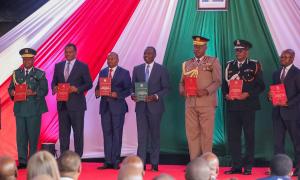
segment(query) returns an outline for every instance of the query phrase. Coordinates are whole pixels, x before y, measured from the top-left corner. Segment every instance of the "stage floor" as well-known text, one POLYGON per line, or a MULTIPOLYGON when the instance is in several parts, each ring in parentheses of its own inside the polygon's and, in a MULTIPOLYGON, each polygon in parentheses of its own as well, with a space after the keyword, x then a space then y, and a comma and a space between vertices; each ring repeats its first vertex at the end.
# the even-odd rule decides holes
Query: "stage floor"
MULTIPOLYGON (((102 180, 108 179, 106 180, 112 180, 117 179, 118 170, 97 170, 96 168, 102 164, 98 163, 94 163, 84 162, 82 172, 79 179, 82 180, 93 180, 97 179, 102 180)), ((159 172, 153 172, 150 170, 151 166, 147 164, 147 169, 145 175, 145 180, 150 180, 161 173, 167 173, 176 178, 174 179, 180 180, 184 180, 184 173, 185 166, 181 165, 159 165, 159 172)), ((227 180, 230 178, 236 178, 240 180, 254 180, 258 178, 265 177, 267 176, 263 173, 265 173, 267 169, 268 168, 253 168, 252 174, 251 176, 239 175, 225 175, 224 172, 225 171, 229 169, 228 167, 223 167, 220 169, 220 173, 218 177, 219 180, 227 180)), ((18 180, 26 180, 26 170, 20 170, 19 172, 19 176, 18 180)), ((294 180, 298 179, 295 177, 293 177, 293 180, 294 180)))

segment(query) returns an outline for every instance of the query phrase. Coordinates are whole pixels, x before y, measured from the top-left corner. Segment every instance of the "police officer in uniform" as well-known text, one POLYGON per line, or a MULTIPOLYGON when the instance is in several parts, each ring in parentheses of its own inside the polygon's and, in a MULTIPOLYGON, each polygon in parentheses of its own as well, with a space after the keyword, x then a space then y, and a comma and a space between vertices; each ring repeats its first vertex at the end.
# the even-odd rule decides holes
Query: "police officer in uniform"
POLYGON ((23 62, 23 66, 14 71, 12 77, 8 90, 11 99, 14 100, 15 90, 16 85, 22 84, 26 84, 27 88, 26 93, 26 101, 18 101, 14 103, 14 113, 16 118, 17 140, 18 158, 19 164, 18 169, 26 168, 28 157, 28 143, 29 145, 29 156, 31 156, 37 151, 37 147, 40 133, 41 119, 41 115, 48 110, 45 98, 48 92, 48 84, 47 80, 45 76, 45 72, 33 66, 34 60, 34 56, 36 55, 36 51, 30 48, 24 48, 18 53, 22 56, 23 62))
POLYGON ((232 168, 224 173, 227 174, 237 174, 242 173, 242 167, 244 164, 244 175, 251 175, 254 158, 254 149, 255 141, 254 143, 255 112, 260 109, 259 94, 263 92, 265 88, 265 85, 263 81, 261 66, 259 62, 248 57, 250 48, 253 47, 251 43, 245 40, 234 40, 236 59, 228 62, 225 72, 225 79, 227 82, 223 83, 223 91, 227 101, 228 121, 228 138, 229 148, 232 158, 232 168), (236 98, 229 97, 229 81, 237 79, 243 80, 242 95, 236 98), (242 162, 241 147, 241 133, 243 129, 246 146, 246 153, 242 162))

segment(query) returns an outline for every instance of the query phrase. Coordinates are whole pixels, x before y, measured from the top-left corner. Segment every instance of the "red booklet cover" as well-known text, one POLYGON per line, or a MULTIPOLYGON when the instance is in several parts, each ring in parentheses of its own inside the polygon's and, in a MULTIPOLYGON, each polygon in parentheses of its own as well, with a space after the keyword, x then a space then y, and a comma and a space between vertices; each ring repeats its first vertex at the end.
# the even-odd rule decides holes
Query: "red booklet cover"
POLYGON ((229 83, 229 96, 232 98, 236 98, 241 96, 242 92, 243 84, 243 80, 230 80, 229 83))
POLYGON ((58 83, 57 92, 57 93, 56 97, 57 101, 68 101, 69 96, 70 84, 68 83, 58 83))
POLYGON ((26 101, 26 100, 27 85, 26 84, 17 84, 16 86, 15 84, 15 89, 14 100, 15 102, 20 101, 26 101))
POLYGON ((275 105, 284 104, 288 101, 287 100, 286 92, 284 84, 279 84, 275 85, 271 85, 270 87, 270 91, 272 96, 272 104, 275 105))
POLYGON ((107 78, 101 77, 100 76, 99 83, 100 96, 110 96, 111 94, 111 78, 107 78))
POLYGON ((185 78, 184 76, 184 85, 186 96, 197 96, 197 78, 195 77, 190 77, 186 76, 185 78))

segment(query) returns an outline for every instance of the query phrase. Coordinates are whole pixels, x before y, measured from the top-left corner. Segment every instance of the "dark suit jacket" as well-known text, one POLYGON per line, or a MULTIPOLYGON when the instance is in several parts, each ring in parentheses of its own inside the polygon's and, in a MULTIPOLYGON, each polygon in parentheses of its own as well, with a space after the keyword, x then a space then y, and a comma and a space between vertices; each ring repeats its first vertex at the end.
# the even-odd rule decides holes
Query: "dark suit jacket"
MULTIPOLYGON (((77 59, 74 65, 67 81, 65 81, 64 74, 64 69, 66 61, 62 61, 62 62, 56 64, 55 66, 53 78, 51 86, 52 86, 52 92, 54 88, 54 87, 58 85, 58 83, 69 83, 77 88, 78 88, 78 93, 72 93, 69 95, 69 99, 66 103, 66 106, 68 110, 73 111, 85 111, 86 109, 86 101, 85 97, 84 92, 92 88, 92 81, 88 67, 85 63, 83 63, 78 60, 77 59)), ((62 106, 64 102, 57 102, 57 108, 58 110, 62 110, 62 106)))
MULTIPOLYGON (((288 101, 288 105, 287 107, 283 107, 277 106, 273 107, 273 117, 277 117, 281 115, 281 117, 285 120, 300 120, 300 71, 298 68, 293 65, 292 65, 287 74, 284 80, 284 84, 288 101)), ((273 75, 273 84, 280 84, 280 75, 282 68, 280 68, 280 69, 274 72, 273 75)))
MULTIPOLYGON (((243 80, 243 85, 242 92, 247 92, 249 93, 249 97, 243 100, 233 100, 227 101, 227 109, 230 111, 249 111, 247 110, 253 111, 260 110, 260 105, 259 96, 265 89, 265 85, 263 79, 263 74, 260 67, 259 62, 249 59, 247 59, 245 63, 242 65, 241 69, 238 69, 238 65, 237 60, 231 61, 228 62, 227 67, 225 73, 225 77, 227 73, 228 79, 232 77, 228 75, 230 74, 234 74, 239 73, 239 76, 244 78, 241 79, 248 79, 255 78, 251 81, 247 82, 248 81, 243 80), (256 72, 257 73, 252 73, 252 72, 256 72)), ((228 83, 226 80, 223 84, 222 82, 224 98, 229 92, 229 88, 228 83)))
MULTIPOLYGON (((112 92, 116 92, 118 97, 116 98, 109 97, 105 96, 101 97, 99 113, 101 114, 106 112, 109 111, 114 114, 124 114, 128 111, 128 107, 125 98, 129 96, 131 92, 131 80, 130 76, 129 71, 125 69, 118 66, 115 72, 113 77, 111 86, 112 90, 112 92)), ((109 69, 107 66, 106 68, 100 71, 99 76, 100 77, 108 77, 109 69)), ((99 78, 97 83, 96 90, 99 90, 99 78)))
MULTIPOLYGON (((146 111, 147 110, 151 112, 152 113, 163 113, 164 111, 164 99, 163 101, 164 96, 168 93, 170 89, 169 76, 167 70, 161 65, 157 63, 154 63, 148 82, 148 95, 152 95, 156 94, 159 98, 158 101, 154 101, 146 103, 147 102, 137 102, 136 105, 135 111, 138 112, 142 113, 146 111)), ((133 92, 135 92, 135 82, 145 82, 145 63, 142 64, 134 67, 132 79, 132 82, 133 92)))

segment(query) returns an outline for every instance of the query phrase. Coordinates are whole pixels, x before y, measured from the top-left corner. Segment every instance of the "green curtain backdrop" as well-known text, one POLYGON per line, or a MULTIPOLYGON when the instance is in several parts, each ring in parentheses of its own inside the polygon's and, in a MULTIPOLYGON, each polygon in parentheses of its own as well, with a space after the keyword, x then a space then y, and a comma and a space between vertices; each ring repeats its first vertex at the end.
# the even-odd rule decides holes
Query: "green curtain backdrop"
MULTIPOLYGON (((179 0, 164 60, 164 64, 170 73, 172 88, 170 95, 166 99, 166 111, 164 115, 161 127, 161 151, 164 153, 188 153, 187 142, 185 132, 184 103, 184 99, 179 96, 178 85, 180 79, 182 63, 187 59, 193 56, 192 35, 201 35, 210 38, 206 54, 218 57, 222 68, 223 73, 228 60, 234 59, 233 41, 236 39, 246 39, 253 43, 253 47, 250 51, 250 57, 259 60, 262 64, 265 82, 267 87, 270 85, 272 72, 278 68, 278 56, 260 6, 258 0, 230 0, 228 11, 196 11, 196 0, 179 0)), ((271 105, 266 100, 267 89, 261 97, 262 110, 258 111, 256 118, 256 158, 263 158, 270 159, 273 151, 273 136, 271 116, 271 105)), ((228 154, 226 128, 226 109, 220 89, 218 92, 218 106, 216 110, 215 126, 213 142, 214 146, 214 152, 221 156, 228 154)))

